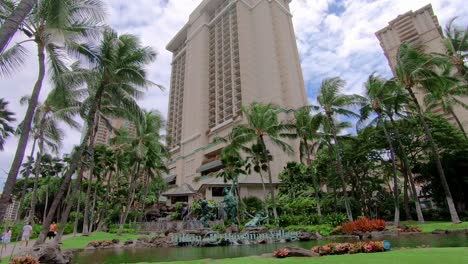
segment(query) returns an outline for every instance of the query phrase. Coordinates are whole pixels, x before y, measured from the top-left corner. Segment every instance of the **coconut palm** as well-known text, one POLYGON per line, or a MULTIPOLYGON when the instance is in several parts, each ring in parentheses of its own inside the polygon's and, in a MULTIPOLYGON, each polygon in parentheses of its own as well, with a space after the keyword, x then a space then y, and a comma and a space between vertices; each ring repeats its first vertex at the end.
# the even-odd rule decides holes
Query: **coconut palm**
POLYGON ((1 24, 0 29, 0 54, 4 50, 15 33, 20 28, 21 24, 31 11, 36 3, 36 0, 22 0, 15 6, 15 2, 6 0, 0 2, 0 20, 1 24))
POLYGON ((236 140, 238 141, 240 145, 247 145, 252 144, 261 148, 259 152, 263 157, 268 175, 269 184, 274 218, 278 218, 276 207, 275 194, 275 189, 273 182, 270 163, 271 159, 269 157, 268 159, 269 151, 266 144, 267 139, 271 144, 278 147, 288 153, 292 152, 292 148, 282 140, 285 136, 281 135, 291 128, 290 126, 280 121, 279 114, 285 111, 272 104, 264 104, 255 102, 250 105, 249 109, 243 105, 242 109, 247 121, 245 125, 239 125, 236 127, 238 135, 236 140))
MULTIPOLYGON (((87 64, 91 67, 82 67, 76 64, 73 71, 63 76, 65 82, 78 86, 82 84, 87 86, 89 94, 83 105, 83 113, 87 127, 83 140, 68 171, 65 175, 63 183, 52 204, 47 217, 43 224, 43 230, 35 244, 40 244, 44 242, 46 233, 57 207, 68 188, 72 176, 80 164, 82 156, 90 160, 90 167, 89 174, 92 175, 94 143, 97 117, 104 111, 111 110, 121 116, 133 116, 137 118, 142 118, 141 111, 135 99, 141 97, 145 88, 156 85, 148 80, 145 66, 155 60, 156 54, 150 47, 142 46, 138 38, 129 34, 119 35, 111 29, 105 29, 102 39, 98 46, 86 43, 75 46, 76 55, 83 59, 88 59, 87 64)), ((74 190, 78 191, 81 186, 75 186, 74 190)), ((68 214, 63 214, 62 218, 68 218, 68 214)))
POLYGON ((415 94, 415 89, 420 89, 427 93, 436 92, 438 87, 445 85, 446 79, 439 75, 436 70, 437 60, 432 56, 423 52, 407 43, 403 43, 399 48, 396 58, 395 76, 394 80, 396 84, 402 86, 408 93, 417 115, 424 129, 424 133, 432 151, 432 155, 445 193, 447 202, 453 224, 460 222, 446 178, 437 147, 432 137, 431 131, 426 121, 423 110, 415 94))
POLYGON ((385 86, 386 80, 372 73, 364 85, 366 89, 366 97, 362 101, 362 105, 360 111, 361 116, 360 121, 361 122, 369 118, 372 113, 376 114, 377 116, 371 124, 374 123, 381 126, 384 132, 390 151, 390 157, 392 166, 394 201, 395 210, 394 215, 394 225, 399 227, 400 221, 399 194, 398 185, 398 175, 397 170, 395 150, 392 139, 386 125, 386 117, 384 109, 387 104, 393 106, 393 92, 385 86))
POLYGON ((456 17, 453 17, 449 22, 444 30, 445 36, 443 40, 446 50, 445 54, 438 54, 445 58, 446 60, 456 68, 458 75, 466 81, 468 77, 468 69, 466 65, 466 61, 468 58, 468 30, 466 27, 465 29, 457 28, 454 24, 456 17))
MULTIPOLYGON (((62 73, 66 72, 68 68, 66 64, 66 47, 72 47, 71 43, 79 39, 86 38, 95 37, 98 32, 97 30, 104 18, 103 11, 104 10, 103 3, 99 0, 38 0, 34 12, 25 19, 23 23, 24 31, 29 39, 14 45, 3 53, 0 62, 0 67, 3 73, 10 73, 18 68, 24 61, 25 50, 22 45, 26 42, 35 42, 37 49, 39 70, 37 79, 32 91, 24 119, 21 124, 21 135, 18 142, 18 146, 6 181, 0 202, 0 218, 3 217, 9 198, 11 194, 24 156, 27 145, 35 110, 37 106, 46 71, 46 55, 51 79, 58 87, 66 88, 60 77, 62 73)), ((8 14, 2 14, 3 17, 8 14)))
POLYGON ((353 219, 349 198, 348 199, 347 185, 344 174, 340 147, 337 135, 337 132, 335 124, 335 115, 341 115, 349 117, 359 117, 358 115, 345 108, 347 107, 358 104, 359 100, 355 95, 345 95, 341 93, 341 91, 345 85, 345 81, 338 77, 334 77, 332 78, 328 78, 323 80, 321 85, 319 94, 317 98, 319 105, 319 110, 326 116, 327 124, 331 130, 333 137, 334 144, 333 145, 333 149, 335 153, 336 160, 337 172, 340 177, 347 215, 349 220, 352 221, 353 219))
MULTIPOLYGON (((288 135, 293 138, 299 138, 300 142, 299 150, 301 163, 304 159, 306 160, 305 164, 312 169, 309 170, 313 173, 312 162, 313 142, 317 140, 319 136, 319 129, 323 121, 324 117, 322 114, 312 115, 311 111, 311 107, 307 106, 298 109, 294 111, 293 133, 288 135)), ((318 215, 321 215, 321 211, 319 197, 320 186, 316 178, 316 175, 311 175, 314 182, 315 196, 317 207, 317 211, 318 215)))
POLYGON ((0 151, 4 150, 5 139, 15 132, 11 124, 11 123, 15 121, 14 114, 15 113, 11 112, 7 109, 8 103, 2 98, 0 98, 0 151))
POLYGON ((456 79, 451 76, 451 67, 447 67, 441 74, 449 80, 440 84, 442 85, 437 86, 424 96, 424 102, 426 107, 428 111, 434 111, 438 108, 442 109, 443 113, 454 118, 459 128, 462 132, 467 139, 466 132, 458 116, 455 112, 454 108, 458 106, 462 107, 464 110, 468 110, 468 105, 462 100, 468 97, 468 89, 467 85, 457 81, 456 79))

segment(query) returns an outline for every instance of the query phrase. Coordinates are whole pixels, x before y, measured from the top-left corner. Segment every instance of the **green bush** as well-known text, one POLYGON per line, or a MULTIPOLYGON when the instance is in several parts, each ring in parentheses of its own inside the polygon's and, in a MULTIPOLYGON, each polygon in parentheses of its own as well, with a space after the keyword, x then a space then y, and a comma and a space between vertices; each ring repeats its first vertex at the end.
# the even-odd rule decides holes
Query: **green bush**
POLYGON ((249 196, 242 199, 242 202, 245 207, 245 211, 252 215, 256 214, 258 212, 263 211, 264 205, 262 201, 257 197, 253 196, 249 196))
POLYGON ((325 216, 322 222, 323 224, 327 224, 333 226, 333 227, 340 226, 340 225, 348 220, 346 214, 340 213, 332 213, 325 216))
POLYGON ((212 230, 217 231, 221 234, 224 234, 226 230, 226 226, 221 224, 214 224, 211 228, 212 230))
POLYGON ((290 231, 301 231, 314 232, 318 232, 323 236, 329 236, 332 231, 333 231, 333 227, 331 225, 323 224, 321 225, 294 225, 286 227, 285 230, 290 231))
POLYGON ((293 225, 316 225, 320 224, 320 216, 313 214, 306 215, 302 214, 294 215, 296 214, 281 214, 283 215, 279 216, 278 221, 280 227, 285 227, 293 225))

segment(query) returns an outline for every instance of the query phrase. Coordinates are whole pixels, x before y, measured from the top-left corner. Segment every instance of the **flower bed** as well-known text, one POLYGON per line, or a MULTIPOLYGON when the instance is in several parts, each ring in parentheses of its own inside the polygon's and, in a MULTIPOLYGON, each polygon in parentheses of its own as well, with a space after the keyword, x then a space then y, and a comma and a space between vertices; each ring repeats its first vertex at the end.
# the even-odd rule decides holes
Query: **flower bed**
POLYGON ((289 255, 289 251, 288 250, 283 248, 284 249, 279 249, 274 251, 273 256, 277 258, 284 258, 288 256, 289 255))
POLYGON ((311 249, 312 251, 321 255, 338 255, 347 254, 366 253, 381 252, 385 251, 384 245, 384 241, 371 241, 367 242, 347 243, 331 243, 326 245, 320 246, 316 246, 311 249))
POLYGON ((369 219, 365 217, 356 220, 352 222, 347 222, 342 224, 341 227, 341 231, 348 234, 354 234, 360 232, 364 232, 381 231, 385 230, 386 226, 386 224, 384 220, 380 219, 369 219))

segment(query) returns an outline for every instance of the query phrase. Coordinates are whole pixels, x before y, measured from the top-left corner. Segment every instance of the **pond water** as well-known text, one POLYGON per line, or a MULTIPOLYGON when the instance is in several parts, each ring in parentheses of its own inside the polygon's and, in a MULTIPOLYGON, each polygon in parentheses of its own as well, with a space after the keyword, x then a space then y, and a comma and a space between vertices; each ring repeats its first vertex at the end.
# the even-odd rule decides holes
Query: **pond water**
MULTIPOLYGON (((286 246, 297 246, 309 249, 314 246, 328 243, 330 241, 321 241, 298 242, 282 243, 275 243, 255 245, 247 245, 216 247, 185 247, 163 248, 114 249, 84 250, 76 252, 72 262, 75 264, 127 263, 150 262, 184 261, 209 258, 214 259, 231 258, 258 255, 266 253, 270 253, 279 248, 286 246)), ((409 235, 402 235, 398 237, 390 237, 386 238, 391 244, 393 249, 403 248, 414 248, 419 246, 440 247, 468 247, 468 234, 450 234, 446 235, 424 234, 413 234, 409 235)))

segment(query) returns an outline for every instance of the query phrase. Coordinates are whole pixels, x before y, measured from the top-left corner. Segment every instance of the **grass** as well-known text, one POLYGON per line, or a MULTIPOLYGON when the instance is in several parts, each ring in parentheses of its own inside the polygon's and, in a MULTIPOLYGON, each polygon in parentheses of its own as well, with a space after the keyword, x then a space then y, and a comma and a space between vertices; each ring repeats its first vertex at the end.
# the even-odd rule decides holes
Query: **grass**
POLYGON ((429 233, 437 229, 447 230, 468 229, 468 222, 463 222, 459 224, 454 224, 450 222, 427 222, 423 224, 419 224, 418 222, 414 221, 405 221, 401 223, 403 224, 411 226, 417 226, 421 228, 423 233, 424 232, 429 233))
POLYGON ((192 261, 170 262, 170 264, 204 264, 208 263, 219 264, 302 264, 310 263, 313 264, 363 264, 368 263, 391 264, 416 264, 439 263, 449 264, 468 263, 468 248, 432 248, 428 249, 417 249, 392 251, 383 253, 328 256, 317 258, 293 258, 277 259, 253 257, 215 260, 198 260, 192 261))
POLYGON ((119 235, 111 233, 101 232, 95 232, 87 236, 79 236, 72 238, 67 239, 62 241, 63 245, 62 243, 61 249, 69 249, 84 248, 89 242, 99 240, 107 240, 118 239, 122 242, 124 242, 129 239, 134 240, 138 238, 144 236, 140 234, 125 234, 119 235))

